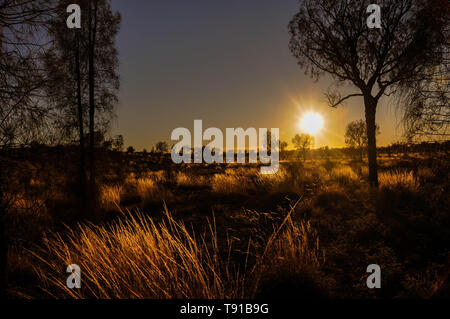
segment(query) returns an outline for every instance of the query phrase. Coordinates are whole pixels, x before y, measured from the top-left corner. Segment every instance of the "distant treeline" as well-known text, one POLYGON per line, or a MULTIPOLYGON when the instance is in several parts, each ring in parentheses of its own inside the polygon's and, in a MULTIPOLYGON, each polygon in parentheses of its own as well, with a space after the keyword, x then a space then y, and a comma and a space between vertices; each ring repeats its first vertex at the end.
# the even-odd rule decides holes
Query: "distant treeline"
MULTIPOLYGON (((430 142, 414 143, 398 142, 385 147, 378 147, 376 152, 380 155, 395 156, 403 156, 415 153, 427 155, 427 154, 446 153, 450 153, 450 140, 440 142, 430 142)), ((39 156, 63 154, 77 153, 77 144, 69 144, 52 146, 38 143, 31 143, 30 145, 24 146, 17 146, 11 149, 6 153, 0 150, 0 156, 5 157, 10 157, 21 158, 29 160, 39 156)), ((98 151, 105 157, 112 156, 112 154, 117 154, 112 157, 116 157, 120 154, 126 154, 128 158, 155 157, 159 159, 170 159, 170 149, 162 152, 154 149, 150 151, 135 151, 133 147, 128 147, 126 151, 121 147, 109 140, 98 141, 97 146, 98 151)), ((315 159, 320 159, 348 157, 354 157, 356 149, 349 147, 334 148, 324 147, 316 149, 308 150, 309 157, 315 159)), ((284 150, 280 152, 280 160, 296 159, 301 156, 298 150, 284 150)), ((245 150, 246 159, 248 159, 249 151, 245 150)), ((224 160, 227 152, 223 152, 224 160)))

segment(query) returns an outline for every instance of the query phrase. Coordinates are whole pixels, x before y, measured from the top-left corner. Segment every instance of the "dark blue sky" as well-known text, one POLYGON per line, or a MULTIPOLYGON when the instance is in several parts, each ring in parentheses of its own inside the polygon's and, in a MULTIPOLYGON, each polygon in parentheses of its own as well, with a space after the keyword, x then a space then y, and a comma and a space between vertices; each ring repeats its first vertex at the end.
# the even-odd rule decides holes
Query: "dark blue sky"
MULTIPOLYGON (((330 83, 328 78, 316 82, 305 76, 288 49, 289 35, 287 26, 298 7, 297 0, 158 0, 112 0, 113 8, 122 13, 122 24, 117 43, 120 54, 120 69, 121 81, 120 102, 117 111, 118 119, 113 128, 114 134, 123 134, 126 145, 150 149, 158 140, 167 140, 171 146, 170 133, 177 127, 192 128, 194 119, 202 119, 205 127, 279 127, 281 139, 290 142, 293 136, 300 132, 297 125, 303 111, 312 110, 323 114, 327 128, 316 138, 316 146, 342 146, 344 142, 343 134, 347 123, 363 117, 362 100, 355 99, 345 107, 336 110, 325 107, 323 95, 330 83)), ((382 133, 379 137, 380 145, 390 143, 395 137, 394 111, 382 104, 378 116, 382 133)))

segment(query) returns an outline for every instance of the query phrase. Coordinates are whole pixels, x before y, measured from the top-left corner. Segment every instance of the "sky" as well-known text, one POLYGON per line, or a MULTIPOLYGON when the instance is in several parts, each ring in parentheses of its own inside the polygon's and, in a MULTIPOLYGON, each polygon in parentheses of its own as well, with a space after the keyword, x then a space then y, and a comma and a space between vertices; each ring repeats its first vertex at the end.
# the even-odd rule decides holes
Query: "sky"
MULTIPOLYGON (((304 73, 298 66, 288 47, 289 40, 288 23, 299 8, 297 0, 229 0, 225 1, 213 0, 112 0, 113 9, 122 13, 122 26, 116 42, 119 51, 121 84, 117 117, 113 124, 112 133, 124 135, 125 146, 134 146, 136 150, 150 149, 159 141, 166 141, 171 145, 177 142, 170 140, 172 130, 183 126, 193 131, 194 120, 202 119, 204 129, 216 126, 225 132, 225 128, 280 128, 280 141, 290 142, 296 133, 302 133, 299 124, 303 115, 309 111, 320 113, 325 121, 324 128, 315 137, 315 146, 341 147, 345 145, 344 140, 345 127, 349 122, 364 118, 363 98, 353 98, 344 106, 334 109, 327 106, 323 94, 333 82, 330 77, 324 77, 316 82, 304 73)), ((398 112, 386 98, 378 105, 377 122, 382 130, 377 142, 379 146, 387 145, 402 138, 402 132, 398 112)), ((350 87, 343 87, 341 93, 358 92, 350 87)))

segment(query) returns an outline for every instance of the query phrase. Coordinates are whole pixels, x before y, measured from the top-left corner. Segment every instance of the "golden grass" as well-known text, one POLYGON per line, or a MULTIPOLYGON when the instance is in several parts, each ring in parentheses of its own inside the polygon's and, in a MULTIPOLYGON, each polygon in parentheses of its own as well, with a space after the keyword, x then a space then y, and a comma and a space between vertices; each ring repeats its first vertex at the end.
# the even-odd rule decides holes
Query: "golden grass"
POLYGON ((340 166, 332 169, 330 174, 332 179, 339 180, 354 181, 358 181, 359 179, 358 175, 356 174, 350 166, 340 166))
POLYGON ((192 187, 209 186, 209 182, 208 178, 204 176, 198 175, 187 174, 182 172, 178 172, 175 178, 176 178, 176 184, 179 186, 188 187, 192 187))
POLYGON ((269 191, 271 190, 278 189, 282 184, 286 183, 288 177, 285 169, 281 168, 282 169, 279 169, 277 173, 273 174, 262 174, 258 171, 257 179, 257 183, 262 187, 269 191))
POLYGON ((213 192, 225 194, 240 193, 248 191, 255 190, 256 186, 254 180, 258 174, 257 170, 252 168, 241 168, 243 167, 235 169, 226 169, 224 173, 214 175, 211 181, 211 186, 213 192))
POLYGON ((419 182, 412 171, 401 170, 395 169, 397 170, 390 170, 378 173, 379 182, 379 186, 388 188, 401 187, 407 189, 414 192, 418 191, 420 186, 419 182))
POLYGON ((51 296, 61 298, 154 298, 158 299, 187 298, 225 299, 230 298, 252 298, 257 290, 259 281, 267 271, 274 271, 276 263, 291 263, 292 268, 300 269, 304 266, 320 267, 318 239, 308 223, 295 224, 291 218, 292 209, 284 221, 268 240, 262 252, 258 253, 255 265, 247 270, 247 261, 243 270, 230 264, 231 242, 227 239, 228 247, 224 255, 219 250, 217 232, 214 219, 208 222, 209 232, 199 238, 181 222, 175 220, 166 209, 164 221, 158 223, 140 213, 135 216, 125 214, 124 219, 108 226, 80 225, 62 236, 57 234, 44 238, 44 246, 30 253, 38 261, 35 270, 41 282, 41 289, 51 296), (70 289, 66 287, 66 279, 68 275, 60 271, 71 264, 78 264, 82 271, 81 278, 82 289, 70 289))
POLYGON ((158 170, 160 171, 152 171, 147 173, 144 177, 148 178, 152 180, 156 183, 161 183, 166 181, 167 179, 167 172, 163 170, 158 170))
POLYGON ((138 176, 134 173, 130 173, 126 178, 124 184, 124 188, 128 190, 127 194, 134 194, 140 197, 143 204, 146 205, 152 202, 159 201, 170 200, 173 196, 172 192, 165 186, 168 181, 168 176, 166 171, 161 170, 159 171, 150 171, 138 176))
POLYGON ((102 185, 100 188, 100 202, 103 209, 107 211, 119 210, 120 205, 121 197, 123 193, 123 186, 119 185, 115 185, 111 186, 107 185, 102 185))
MULTIPOLYGON (((212 190, 217 193, 222 193, 226 194, 239 193, 251 191, 259 191, 263 190, 269 192, 277 190, 285 184, 291 183, 288 173, 284 167, 281 167, 276 174, 262 174, 258 168, 247 168, 241 167, 234 169, 226 169, 224 173, 214 175, 211 182, 212 190)), ((290 185, 288 185, 290 189, 290 185)))
POLYGON ((145 201, 147 201, 156 197, 158 188, 157 182, 150 178, 140 178, 136 180, 136 186, 137 194, 145 201))
POLYGON ((295 223, 289 214, 277 231, 275 231, 269 239, 261 259, 264 260, 264 270, 282 268, 282 269, 291 268, 295 271, 302 271, 303 268, 320 268, 324 261, 324 253, 319 246, 319 238, 315 230, 313 230, 309 222, 303 222, 295 223))
POLYGON ((211 238, 209 242, 204 238, 198 239, 188 231, 184 224, 175 221, 166 210, 166 221, 156 224, 152 219, 138 213, 135 218, 128 214, 127 218, 108 227, 99 227, 92 225, 80 225, 78 229, 69 231, 66 239, 58 235, 45 240, 45 247, 33 255, 43 263, 36 271, 44 284, 42 288, 54 297, 85 298, 213 298, 238 298, 242 296, 242 286, 243 280, 238 273, 233 276, 230 271, 223 272, 221 268, 225 264, 219 261, 217 243, 213 225, 210 224, 211 238), (82 289, 73 290, 66 288, 65 279, 61 274, 61 267, 76 263, 82 270, 82 289))

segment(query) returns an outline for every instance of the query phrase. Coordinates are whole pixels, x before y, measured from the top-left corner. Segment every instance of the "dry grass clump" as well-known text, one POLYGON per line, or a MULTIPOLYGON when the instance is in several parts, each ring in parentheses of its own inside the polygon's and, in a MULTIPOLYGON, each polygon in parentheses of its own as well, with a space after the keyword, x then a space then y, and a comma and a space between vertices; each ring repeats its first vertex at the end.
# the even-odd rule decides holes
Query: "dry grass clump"
POLYGON ((151 171, 146 173, 143 177, 146 178, 153 180, 156 183, 162 183, 167 181, 167 172, 163 170, 158 170, 160 171, 151 171))
POLYGON ((26 197, 22 194, 12 195, 14 194, 3 194, 2 200, 7 204, 6 209, 0 213, 4 215, 5 223, 9 227, 6 229, 8 238, 11 243, 17 239, 28 238, 40 238, 40 234, 47 226, 52 224, 52 216, 45 200, 30 197, 26 197))
POLYGON ((147 201, 156 197, 157 193, 157 189, 158 187, 157 182, 150 178, 140 178, 136 180, 136 186, 137 194, 145 201, 147 201))
POLYGON ((224 171, 224 173, 216 174, 213 177, 211 181, 212 191, 218 193, 226 194, 239 193, 255 190, 258 188, 255 183, 258 175, 258 170, 255 168, 245 168, 241 167, 236 169, 229 168, 224 171))
POLYGON ((344 183, 359 181, 359 177, 353 170, 350 166, 340 166, 332 169, 331 172, 330 177, 334 180, 344 183))
POLYGON ((181 222, 175 220, 166 209, 164 220, 158 223, 140 213, 135 216, 124 214, 124 219, 107 226, 80 225, 62 236, 58 234, 44 238, 44 246, 30 252, 33 259, 39 261, 33 265, 41 284, 40 288, 51 297, 64 298, 140 298, 163 299, 195 298, 200 299, 254 298, 262 281, 267 274, 273 275, 288 268, 300 272, 307 269, 320 267, 322 255, 316 234, 308 223, 294 223, 290 216, 294 208, 263 245, 255 251, 256 262, 250 267, 248 263, 249 250, 243 267, 231 263, 232 241, 225 240, 225 253, 219 252, 219 241, 214 219, 208 222, 209 231, 199 238, 181 222), (72 264, 77 264, 80 268, 82 289, 69 289, 66 285, 67 274, 60 270, 72 264))
POLYGON ((281 186, 287 182, 287 178, 288 178, 286 171, 284 168, 280 167, 280 168, 277 173, 273 174, 262 174, 258 172, 257 179, 258 177, 258 184, 263 188, 268 191, 272 191, 280 188, 281 186))
POLYGON ((165 185, 161 182, 158 182, 151 178, 139 178, 136 182, 136 187, 137 195, 141 198, 141 202, 142 202, 144 206, 154 202, 161 202, 168 201, 172 200, 174 196, 170 188, 165 185))
POLYGON ((124 184, 125 192, 128 196, 137 196, 141 201, 144 206, 153 202, 167 201, 171 199, 173 195, 167 185, 168 181, 167 172, 162 170, 158 171, 150 171, 137 177, 134 173, 129 174, 126 179, 124 184))
POLYGON ((280 232, 274 232, 268 242, 263 255, 265 262, 265 267, 280 268, 292 267, 292 269, 300 270, 304 267, 308 267, 319 268, 324 260, 323 252, 319 248, 319 238, 317 234, 312 228, 309 222, 294 223, 291 217, 287 217, 280 232))
POLYGON ((298 163, 291 163, 288 165, 283 165, 281 169, 284 173, 285 177, 285 182, 281 186, 284 191, 295 192, 302 194, 306 186, 308 188, 310 187, 318 182, 323 179, 326 173, 325 169, 320 167, 313 167, 305 168, 302 164, 298 163))
POLYGON ((58 235, 45 239, 45 247, 32 254, 41 262, 36 269, 38 275, 42 282, 42 289, 53 297, 74 298, 165 298, 239 298, 243 296, 244 278, 228 269, 224 269, 228 262, 219 259, 216 233, 214 224, 209 224, 210 228, 209 241, 205 236, 198 238, 189 232, 183 223, 174 220, 166 209, 166 220, 157 224, 151 219, 139 213, 136 218, 128 214, 127 219, 105 227, 90 225, 80 225, 76 230, 70 230, 64 238, 58 235), (78 264, 81 269, 82 289, 71 290, 66 287, 66 277, 60 270, 71 264, 78 264))
MULTIPOLYGON (((239 186, 239 179, 235 177, 237 176, 225 174, 215 174, 212 179, 211 183, 212 189, 213 192, 223 194, 239 193, 244 190, 244 186, 243 184, 241 189, 239 186)), ((246 183, 246 186, 248 186, 248 183, 246 183)))
POLYGON ((379 183, 381 187, 391 188, 400 187, 406 189, 413 192, 417 192, 419 189, 419 183, 412 171, 401 170, 395 169, 396 170, 391 170, 380 172, 378 177, 379 179, 379 183))
POLYGON ((106 185, 102 185, 100 188, 100 202, 103 209, 107 211, 114 211, 119 209, 120 205, 121 197, 123 193, 123 186, 119 185, 111 185, 113 186, 106 185))
POLYGON ((31 214, 36 217, 43 216, 47 216, 48 214, 46 205, 44 201, 40 199, 32 198, 26 198, 20 194, 15 196, 11 196, 12 200, 10 202, 10 209, 16 213, 14 214, 23 215, 31 214))
POLYGON ((200 187, 209 186, 209 182, 208 178, 204 176, 198 175, 187 174, 182 172, 178 172, 175 178, 176 179, 176 183, 178 186, 187 187, 200 187))
MULTIPOLYGON (((259 168, 243 168, 242 167, 235 169, 226 169, 224 173, 220 174, 215 174, 211 182, 212 190, 217 193, 223 193, 227 194, 257 191, 263 191, 270 192, 284 190, 292 191, 295 188, 291 185, 293 182, 292 177, 285 167, 280 167, 277 173, 273 174, 262 174, 259 168)), ((305 177, 307 173, 305 172, 300 172, 296 175, 300 174, 305 177)))
POLYGON ((256 272, 255 295, 265 298, 265 297, 276 298, 281 297, 291 298, 290 294, 299 294, 302 296, 309 292, 314 293, 321 289, 321 280, 318 276, 318 272, 325 259, 324 251, 319 248, 319 238, 317 232, 313 230, 309 222, 294 222, 292 218, 292 214, 298 203, 292 207, 292 208, 279 227, 272 234, 269 238, 262 254, 257 257, 257 262, 254 271, 256 272))
POLYGON ((262 174, 258 168, 248 168, 228 169, 223 173, 214 175, 211 182, 213 192, 227 194, 249 192, 296 192, 300 193, 303 189, 304 185, 311 185, 322 178, 326 174, 325 169, 316 167, 306 169, 301 165, 288 165, 280 167, 277 173, 273 174, 262 174))

